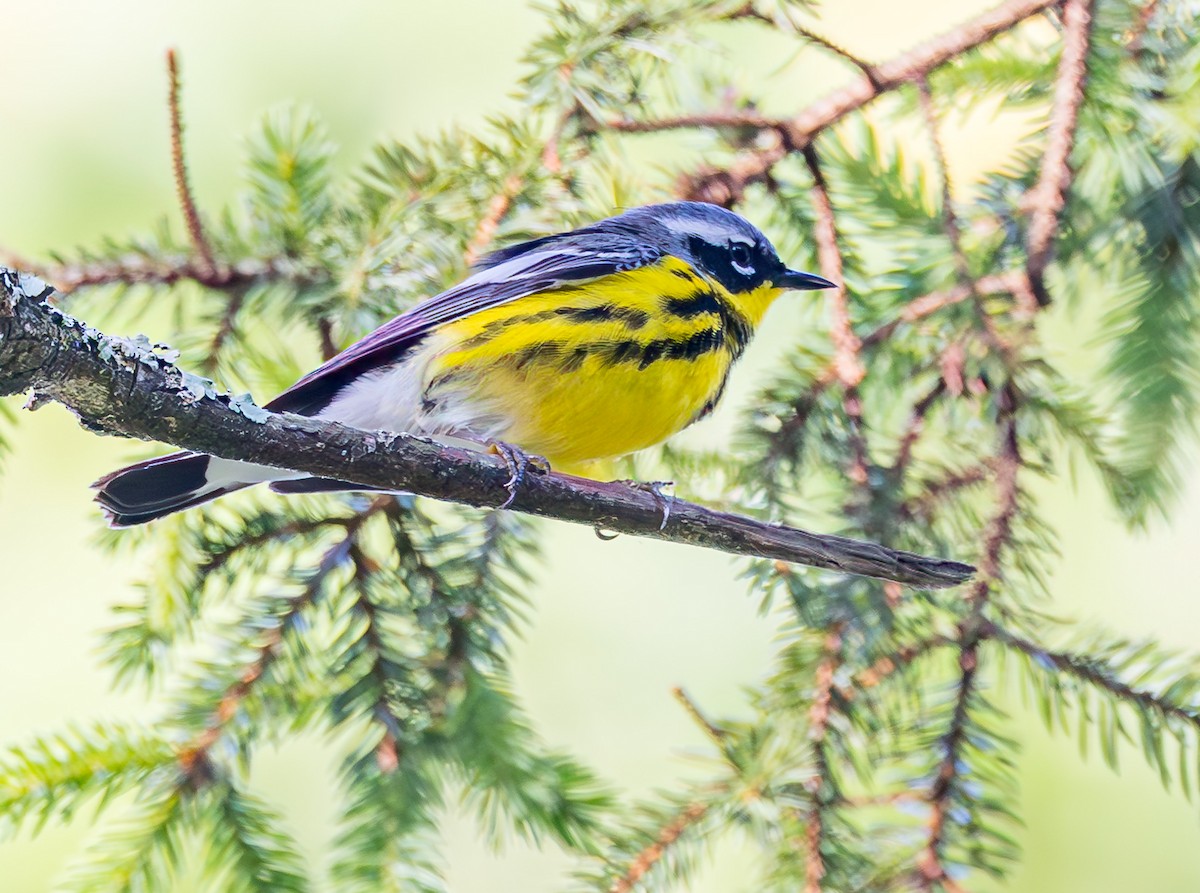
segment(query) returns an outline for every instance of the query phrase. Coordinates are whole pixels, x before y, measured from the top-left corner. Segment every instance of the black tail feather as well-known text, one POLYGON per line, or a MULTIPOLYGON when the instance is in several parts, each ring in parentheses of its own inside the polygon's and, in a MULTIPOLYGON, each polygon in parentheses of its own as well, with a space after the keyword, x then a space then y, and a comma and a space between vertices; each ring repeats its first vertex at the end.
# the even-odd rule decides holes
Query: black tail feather
POLYGON ((111 526, 124 527, 143 523, 197 505, 246 486, 238 483, 210 484, 207 479, 210 457, 204 454, 182 452, 137 463, 107 475, 92 485, 97 491, 95 499, 102 507, 111 526))

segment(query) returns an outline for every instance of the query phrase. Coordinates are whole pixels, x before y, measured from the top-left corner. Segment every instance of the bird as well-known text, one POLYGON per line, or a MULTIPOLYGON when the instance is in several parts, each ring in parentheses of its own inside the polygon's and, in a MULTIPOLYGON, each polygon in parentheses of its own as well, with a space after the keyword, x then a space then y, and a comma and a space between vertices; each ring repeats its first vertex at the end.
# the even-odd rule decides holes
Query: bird
MULTIPOLYGON (((408 433, 470 443, 499 453, 511 470, 510 503, 530 458, 560 470, 585 471, 593 463, 650 448, 711 413, 722 396, 731 367, 743 353, 770 305, 786 291, 835 288, 827 278, 786 267, 772 243, 749 220, 721 206, 696 202, 673 202, 637 207, 584 227, 508 246, 481 258, 464 281, 411 307, 332 358, 265 405, 268 410, 330 420, 365 429, 408 433)), ((112 527, 138 525, 262 482, 280 494, 370 489, 352 483, 186 451, 136 463, 97 480, 95 497, 112 527)))

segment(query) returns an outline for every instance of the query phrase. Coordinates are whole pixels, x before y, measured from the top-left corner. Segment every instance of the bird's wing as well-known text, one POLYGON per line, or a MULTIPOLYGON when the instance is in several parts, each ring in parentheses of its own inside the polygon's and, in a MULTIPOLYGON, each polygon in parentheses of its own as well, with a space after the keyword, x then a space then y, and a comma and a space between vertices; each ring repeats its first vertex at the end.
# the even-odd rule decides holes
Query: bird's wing
POLYGON ((350 381, 367 371, 397 362, 410 347, 439 325, 530 295, 544 292, 569 284, 630 270, 658 260, 662 253, 638 244, 631 238, 614 234, 592 235, 586 249, 569 242, 556 244, 555 237, 543 239, 499 253, 481 262, 476 273, 459 284, 412 307, 315 369, 266 405, 269 410, 313 414, 320 412, 350 381))

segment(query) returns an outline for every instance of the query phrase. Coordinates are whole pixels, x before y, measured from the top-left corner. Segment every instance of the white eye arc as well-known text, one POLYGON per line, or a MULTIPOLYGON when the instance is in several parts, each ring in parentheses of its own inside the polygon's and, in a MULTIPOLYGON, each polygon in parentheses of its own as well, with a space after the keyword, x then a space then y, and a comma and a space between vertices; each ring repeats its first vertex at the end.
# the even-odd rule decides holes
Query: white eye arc
POLYGON ((735 270, 744 275, 755 275, 755 270, 752 259, 751 246, 742 242, 731 242, 729 248, 731 263, 735 270))

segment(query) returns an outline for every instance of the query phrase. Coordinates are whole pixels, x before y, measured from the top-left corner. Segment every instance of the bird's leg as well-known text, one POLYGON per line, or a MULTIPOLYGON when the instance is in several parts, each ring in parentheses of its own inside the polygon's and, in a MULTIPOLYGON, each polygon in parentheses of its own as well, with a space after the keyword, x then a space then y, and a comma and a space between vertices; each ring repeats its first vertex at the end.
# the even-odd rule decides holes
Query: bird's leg
POLYGON ((499 456, 503 461, 510 474, 510 479, 505 483, 505 488, 509 495, 506 501, 498 507, 505 510, 512 505, 524 480, 527 473, 530 469, 537 473, 547 473, 551 470, 548 460, 541 456, 528 454, 514 445, 499 441, 493 441, 488 444, 488 452, 499 456))

